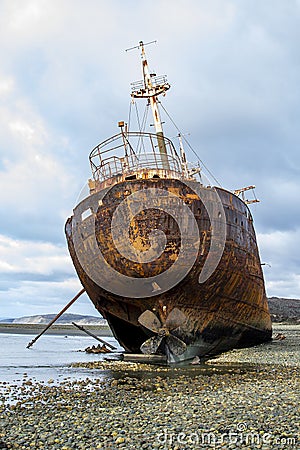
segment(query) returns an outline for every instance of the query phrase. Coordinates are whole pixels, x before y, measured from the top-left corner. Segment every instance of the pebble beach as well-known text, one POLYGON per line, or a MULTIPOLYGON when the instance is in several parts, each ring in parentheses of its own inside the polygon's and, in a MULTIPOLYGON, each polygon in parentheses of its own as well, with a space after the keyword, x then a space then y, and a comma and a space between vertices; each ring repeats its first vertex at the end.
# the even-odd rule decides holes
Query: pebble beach
POLYGON ((19 449, 57 449, 61 450, 82 449, 86 450, 103 449, 228 449, 273 449, 300 448, 299 432, 300 422, 299 396, 300 390, 300 325, 277 325, 273 333, 283 333, 286 338, 248 349, 233 350, 199 365, 179 367, 168 367, 109 360, 74 363, 73 367, 86 368, 87 378, 78 380, 64 379, 58 382, 52 379, 38 382, 25 373, 20 383, 0 382, 0 448, 19 449))

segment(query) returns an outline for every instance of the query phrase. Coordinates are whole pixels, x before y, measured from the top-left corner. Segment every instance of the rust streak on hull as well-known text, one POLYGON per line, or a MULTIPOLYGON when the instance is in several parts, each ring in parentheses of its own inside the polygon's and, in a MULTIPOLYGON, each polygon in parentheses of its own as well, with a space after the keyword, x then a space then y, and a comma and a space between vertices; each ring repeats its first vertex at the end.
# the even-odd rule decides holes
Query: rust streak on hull
POLYGON ((108 322, 117 340, 128 352, 163 355, 171 362, 190 359, 196 356, 213 355, 237 346, 251 346, 271 339, 272 329, 261 266, 252 217, 246 203, 254 202, 245 200, 244 195, 253 185, 237 190, 233 193, 221 188, 202 185, 200 162, 195 168, 189 168, 180 133, 178 152, 171 140, 164 136, 158 96, 167 92, 170 86, 165 76, 157 76, 149 71, 143 41, 138 44, 141 53, 143 80, 132 83, 131 99, 145 99, 152 110, 155 133, 147 133, 145 128, 135 132, 129 130, 124 121, 119 122, 120 132, 102 142, 93 149, 89 156, 93 177, 89 182, 90 194, 75 207, 72 217, 67 220, 65 230, 70 254, 81 283, 97 309, 108 322), (195 180, 198 173, 200 182, 195 180))
MULTIPOLYGON (((222 257, 215 271, 207 281, 199 284, 198 279, 209 251, 211 238, 210 221, 201 199, 190 192, 186 185, 177 179, 163 180, 135 180, 122 182, 114 186, 104 198, 95 215, 95 226, 97 243, 107 262, 116 270, 129 276, 140 277, 145 280, 164 271, 174 262, 180 246, 180 233, 175 221, 167 215, 156 209, 136 217, 131 229, 131 243, 140 249, 148 249, 147 236, 150 230, 156 228, 168 233, 166 249, 162 256, 154 262, 144 264, 124 259, 115 247, 111 235, 111 218, 117 206, 130 194, 153 186, 174 192, 186 203, 194 215, 199 229, 200 243, 196 262, 186 277, 170 291, 151 297, 139 299, 118 296, 96 285, 87 275, 77 258, 72 239, 72 218, 68 220, 66 228, 69 250, 79 277, 89 296, 97 309, 108 321, 116 338, 127 351, 136 353, 140 351, 140 346, 150 334, 138 322, 138 317, 146 310, 160 311, 163 304, 169 312, 176 306, 188 317, 186 323, 174 334, 188 345, 198 347, 195 351, 199 356, 215 354, 233 347, 256 344, 271 339, 271 324, 261 267, 251 215, 246 205, 240 199, 223 189, 217 189, 226 215, 226 242, 222 257)), ((87 265, 93 263, 88 252, 85 256, 87 265)), ((201 187, 203 191, 209 188, 201 187)))

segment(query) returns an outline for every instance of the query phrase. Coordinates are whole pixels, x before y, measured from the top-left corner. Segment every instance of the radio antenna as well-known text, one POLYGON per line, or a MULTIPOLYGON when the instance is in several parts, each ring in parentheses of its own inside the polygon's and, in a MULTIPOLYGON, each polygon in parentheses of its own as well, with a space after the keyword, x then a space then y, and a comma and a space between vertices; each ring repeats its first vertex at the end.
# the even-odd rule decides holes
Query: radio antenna
MULTIPOLYGON (((141 41, 140 44, 137 46, 132 47, 125 50, 126 52, 128 51, 132 51, 130 50, 136 49, 141 47, 141 41)), ((157 43, 157 41, 155 40, 153 41, 151 41, 147 43, 143 43, 143 46, 150 45, 150 44, 157 43)))

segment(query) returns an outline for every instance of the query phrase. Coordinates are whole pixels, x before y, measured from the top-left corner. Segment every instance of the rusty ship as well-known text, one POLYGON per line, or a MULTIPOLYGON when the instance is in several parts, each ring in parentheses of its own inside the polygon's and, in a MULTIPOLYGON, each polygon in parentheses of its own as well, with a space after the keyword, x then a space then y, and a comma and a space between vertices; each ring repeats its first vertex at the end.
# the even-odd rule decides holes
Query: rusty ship
POLYGON ((172 140, 164 135, 161 113, 160 95, 165 95, 170 86, 165 76, 158 76, 150 72, 145 52, 145 45, 142 41, 136 48, 140 49, 143 79, 132 84, 131 101, 146 100, 146 106, 151 111, 155 133, 146 132, 144 124, 136 131, 130 131, 126 122, 119 122, 119 132, 96 146, 89 155, 93 178, 88 181, 89 193, 74 208, 72 217, 67 220, 65 229, 69 251, 80 281, 95 307, 108 322, 115 337, 126 352, 134 354, 156 355, 171 363, 212 356, 233 348, 253 346, 271 339, 272 329, 261 264, 251 212, 245 199, 243 189, 232 192, 223 188, 203 183, 200 168, 191 168, 187 162, 182 139, 179 134, 177 149, 172 140))

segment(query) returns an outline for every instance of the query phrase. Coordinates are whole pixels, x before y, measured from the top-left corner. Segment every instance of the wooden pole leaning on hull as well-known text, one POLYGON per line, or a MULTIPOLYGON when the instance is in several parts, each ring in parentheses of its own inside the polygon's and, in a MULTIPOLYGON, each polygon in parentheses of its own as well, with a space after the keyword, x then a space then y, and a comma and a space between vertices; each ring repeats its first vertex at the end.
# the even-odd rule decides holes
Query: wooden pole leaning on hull
POLYGON ((87 330, 81 326, 73 322, 71 323, 80 330, 84 332, 97 340, 103 344, 111 348, 112 350, 116 350, 117 348, 114 346, 105 341, 94 334, 88 330, 87 330))
POLYGON ((85 292, 85 291, 84 287, 82 290, 78 292, 78 293, 62 310, 56 315, 54 319, 52 319, 43 331, 38 335, 28 344, 26 348, 29 348, 44 334, 53 324, 72 304, 85 292))

